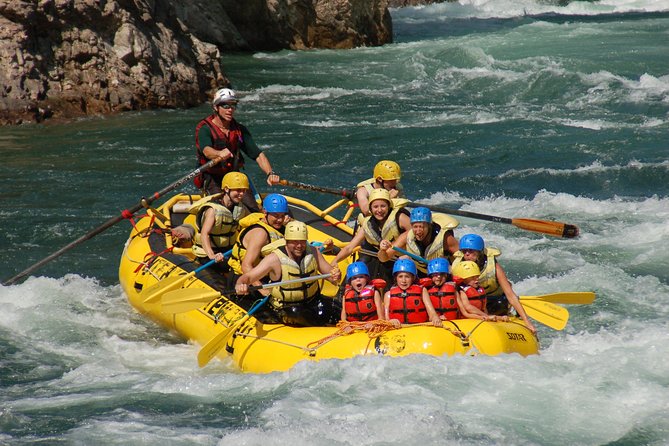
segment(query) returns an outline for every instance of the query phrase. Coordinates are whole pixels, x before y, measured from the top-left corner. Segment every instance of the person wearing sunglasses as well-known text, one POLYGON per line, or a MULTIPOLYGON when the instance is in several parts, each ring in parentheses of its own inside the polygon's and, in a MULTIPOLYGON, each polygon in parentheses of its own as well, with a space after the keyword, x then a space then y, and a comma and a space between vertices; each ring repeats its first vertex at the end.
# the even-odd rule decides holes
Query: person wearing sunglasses
MULTIPOLYGON (((203 172, 194 179, 194 183, 206 195, 212 195, 221 192, 220 185, 225 174, 232 171, 240 171, 244 165, 244 154, 250 158, 256 161, 261 170, 266 174, 266 181, 269 186, 279 183, 280 178, 273 170, 267 157, 254 141, 248 129, 233 118, 239 102, 235 91, 229 88, 222 88, 217 91, 212 101, 213 113, 199 122, 195 130, 195 139, 197 158, 197 165, 201 166, 214 159, 220 159, 219 163, 203 172)), ((257 204, 252 204, 255 208, 257 211, 257 204)))

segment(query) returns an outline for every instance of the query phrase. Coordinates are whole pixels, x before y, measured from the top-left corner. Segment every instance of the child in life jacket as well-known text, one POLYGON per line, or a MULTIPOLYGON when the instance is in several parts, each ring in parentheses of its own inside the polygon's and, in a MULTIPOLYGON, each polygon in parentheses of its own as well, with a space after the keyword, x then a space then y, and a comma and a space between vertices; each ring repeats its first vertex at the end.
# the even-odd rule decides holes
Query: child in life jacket
POLYGON ((486 290, 487 301, 486 306, 488 314, 501 315, 508 315, 511 306, 531 332, 536 333, 536 328, 528 317, 519 299, 498 259, 502 252, 496 248, 486 246, 482 237, 477 234, 464 234, 459 241, 459 250, 454 255, 454 265, 463 260, 468 260, 477 263, 481 272, 478 284, 486 290))
POLYGON ((341 318, 342 321, 369 321, 373 320, 384 319, 382 298, 380 292, 386 285, 385 281, 381 279, 375 279, 370 282, 370 274, 367 266, 364 262, 359 261, 351 263, 348 267, 346 272, 347 282, 343 295, 341 318))
POLYGON ((395 327, 399 328, 402 324, 413 324, 429 322, 438 327, 442 327, 442 321, 432 305, 427 289, 417 283, 417 269, 415 263, 409 259, 399 259, 394 263, 393 272, 395 284, 390 290, 386 292, 384 298, 385 318, 391 321, 395 327))
POLYGON ((450 265, 446 259, 441 257, 432 260, 428 263, 427 268, 428 278, 420 280, 422 284, 425 279, 429 296, 432 304, 435 310, 442 320, 451 320, 458 319, 460 315, 456 287, 454 282, 449 281, 450 265))
POLYGON ((486 305, 486 292, 479 284, 478 280, 481 273, 477 264, 472 261, 462 261, 453 266, 452 272, 454 281, 458 290, 458 303, 460 312, 465 318, 476 319, 480 319, 486 321, 508 321, 508 317, 491 315, 487 314, 486 305))

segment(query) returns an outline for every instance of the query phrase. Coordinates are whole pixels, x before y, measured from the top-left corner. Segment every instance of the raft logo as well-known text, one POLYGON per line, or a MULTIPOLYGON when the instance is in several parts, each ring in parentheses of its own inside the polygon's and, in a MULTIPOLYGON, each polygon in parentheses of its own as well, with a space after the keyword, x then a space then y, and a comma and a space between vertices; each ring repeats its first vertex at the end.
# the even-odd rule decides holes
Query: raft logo
POLYGON ((523 334, 519 333, 512 333, 506 332, 507 335, 510 340, 518 341, 527 342, 527 340, 523 334))
POLYGON ((391 354, 398 354, 405 350, 406 344, 406 340, 404 335, 397 335, 387 336, 383 335, 375 339, 375 349, 378 353, 382 355, 391 354))

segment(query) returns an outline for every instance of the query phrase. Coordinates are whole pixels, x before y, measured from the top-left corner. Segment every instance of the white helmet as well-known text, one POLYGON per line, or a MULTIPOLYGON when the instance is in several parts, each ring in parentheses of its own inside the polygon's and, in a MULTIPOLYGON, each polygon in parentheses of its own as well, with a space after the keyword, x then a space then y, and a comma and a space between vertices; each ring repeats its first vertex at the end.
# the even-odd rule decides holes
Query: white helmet
POLYGON ((226 88, 222 88, 224 89, 219 89, 216 93, 212 102, 212 106, 216 106, 221 103, 230 102, 238 102, 237 96, 233 90, 226 88))

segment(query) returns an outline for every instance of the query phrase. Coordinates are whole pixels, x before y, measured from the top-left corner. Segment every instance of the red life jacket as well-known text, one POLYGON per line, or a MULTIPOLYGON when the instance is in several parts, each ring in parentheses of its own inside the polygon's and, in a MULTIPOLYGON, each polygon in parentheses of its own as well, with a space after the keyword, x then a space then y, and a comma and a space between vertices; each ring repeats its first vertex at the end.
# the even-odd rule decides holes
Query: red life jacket
POLYGON ((485 312, 487 302, 486 293, 482 287, 476 288, 469 286, 464 286, 462 288, 468 298, 470 303, 474 306, 480 310, 485 312))
MULTIPOLYGON (((226 148, 233 154, 233 157, 206 170, 207 173, 221 177, 232 170, 239 171, 244 165, 244 157, 239 153, 240 147, 243 142, 242 133, 238 124, 233 118, 227 137, 223 132, 212 120, 217 116, 213 114, 197 123, 195 134, 195 140, 198 166, 203 165, 210 161, 203 153, 204 147, 200 147, 199 136, 200 129, 204 126, 208 126, 211 132, 213 148, 219 150, 226 148), (235 159, 238 158, 236 166, 235 165, 235 159)), ((196 186, 201 187, 197 185, 197 177, 195 178, 196 186)))
POLYGON ((430 319, 422 298, 423 287, 415 283, 405 290, 403 290, 397 286, 392 287, 389 292, 389 304, 388 306, 389 318, 399 320, 401 323, 410 324, 426 322, 430 319))
POLYGON ((456 290, 454 284, 449 282, 447 282, 438 287, 433 285, 432 287, 428 289, 431 301, 438 315, 443 316, 448 320, 453 320, 459 318, 459 310, 456 295, 456 290))
POLYGON ((364 321, 377 320, 378 318, 377 308, 374 300, 375 292, 374 286, 370 285, 363 287, 359 293, 353 289, 350 285, 346 285, 343 297, 344 306, 347 317, 347 321, 364 321))

